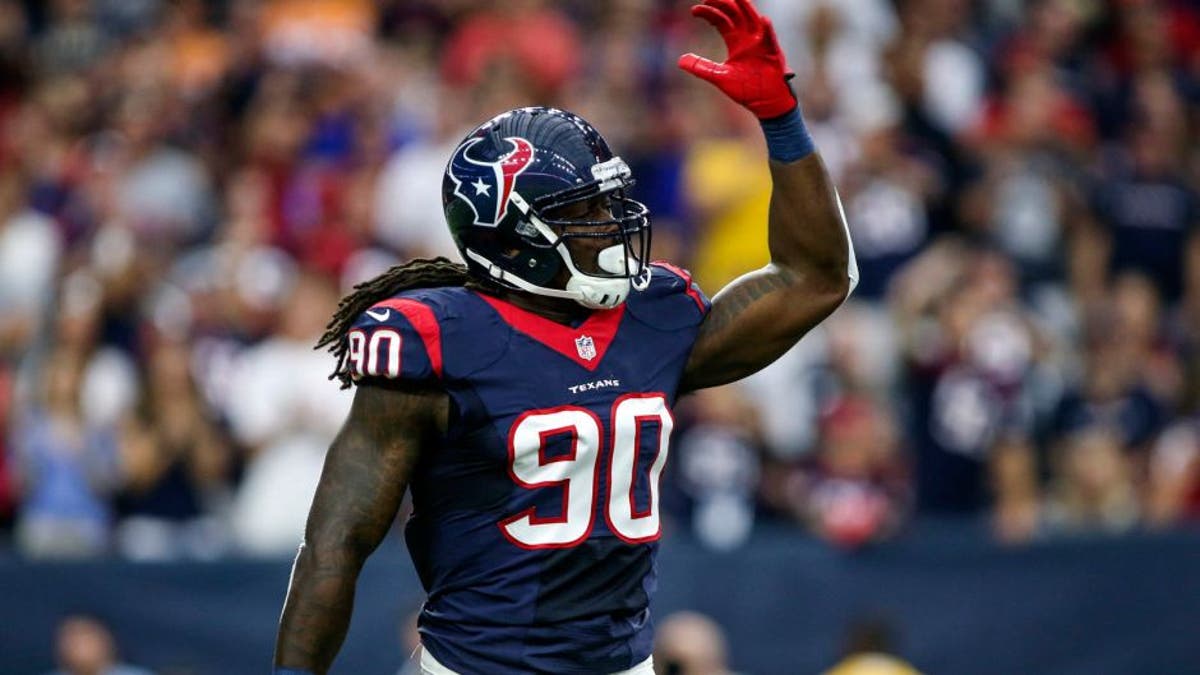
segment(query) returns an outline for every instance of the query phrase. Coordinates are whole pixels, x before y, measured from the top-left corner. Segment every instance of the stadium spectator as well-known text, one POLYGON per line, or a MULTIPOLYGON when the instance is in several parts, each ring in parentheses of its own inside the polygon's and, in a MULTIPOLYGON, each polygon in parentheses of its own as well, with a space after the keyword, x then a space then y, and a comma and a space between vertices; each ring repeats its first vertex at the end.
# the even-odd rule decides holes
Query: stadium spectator
POLYGON ((858 157, 846 167, 844 180, 839 189, 844 192, 845 207, 862 273, 861 289, 856 295, 859 301, 878 302, 886 293, 893 274, 919 251, 931 235, 930 201, 941 188, 939 175, 918 157, 905 151, 906 139, 900 127, 902 111, 894 96, 885 89, 876 88, 872 93, 858 93, 854 113, 848 116, 859 143, 858 157))
POLYGON ((746 541, 753 529, 756 513, 757 490, 760 478, 761 433, 754 407, 733 387, 720 387, 697 392, 686 409, 690 414, 686 430, 678 434, 675 443, 674 481, 686 502, 679 509, 695 536, 707 546, 720 550, 735 549, 746 541))
POLYGON ((580 67, 581 56, 578 47, 581 42, 577 28, 559 8, 544 0, 516 0, 494 8, 484 5, 461 22, 447 38, 442 54, 441 71, 446 81, 452 85, 470 87, 483 85, 486 80, 496 76, 498 70, 519 73, 530 81, 533 88, 529 93, 534 99, 551 101, 580 67))
POLYGON ((843 658, 823 675, 921 675, 914 667, 893 653, 895 649, 894 627, 884 619, 876 618, 860 618, 853 621, 847 629, 846 642, 843 648, 843 658))
POLYGON ((1054 413, 1052 430, 1055 437, 1063 437, 1088 427, 1097 425, 1110 427, 1125 450, 1145 455, 1163 423, 1166 412, 1162 404, 1148 389, 1144 375, 1154 372, 1146 367, 1154 364, 1135 360, 1140 356, 1134 330, 1125 330, 1112 310, 1094 316, 1087 327, 1083 374, 1080 382, 1065 392, 1054 413))
POLYGON ((450 88, 441 87, 430 93, 437 102, 434 126, 428 134, 402 146, 386 162, 375 185, 375 237, 406 257, 430 257, 455 255, 456 247, 445 228, 430 228, 429 223, 443 217, 440 193, 441 170, 458 141, 467 130, 469 107, 463 94, 450 88))
POLYGON ((992 454, 1000 447, 1027 448, 1025 441, 1033 431, 1027 386, 1036 363, 1036 337, 1031 323, 1016 298, 1016 282, 1010 261, 998 252, 945 246, 931 249, 907 271, 897 292, 908 363, 907 387, 910 404, 910 439, 915 447, 917 510, 932 514, 981 514, 990 504, 989 485, 1009 487, 1008 481, 991 482, 988 477, 992 454))
POLYGON ((729 105, 723 100, 713 101, 693 84, 684 93, 696 133, 683 159, 681 178, 688 201, 686 211, 695 220, 699 241, 694 256, 696 274, 712 285, 719 286, 768 261, 764 225, 767 216, 771 190, 769 171, 760 161, 762 149, 756 126, 731 121, 729 105))
POLYGON ((60 621, 56 632, 55 649, 58 668, 46 675, 153 675, 150 671, 120 661, 114 638, 108 627, 95 617, 78 614, 69 616, 60 621))
POLYGON ((1099 188, 1096 210, 1101 215, 1111 241, 1110 269, 1114 271, 1135 270, 1148 275, 1154 282, 1160 295, 1170 302, 1176 302, 1181 294, 1187 265, 1192 263, 1188 255, 1194 248, 1190 243, 1200 216, 1200 198, 1182 174, 1179 139, 1171 129, 1140 124, 1132 130, 1130 146, 1117 157, 1099 188))
POLYGON ((1133 476, 1133 462, 1124 450, 1121 438, 1111 430, 1100 426, 1092 426, 1074 432, 1067 440, 1056 460, 1057 465, 1046 515, 1047 525, 1052 531, 1071 532, 1104 532, 1118 534, 1135 527, 1141 518, 1141 507, 1133 476))
POLYGON ((232 468, 231 445, 209 417, 192 379, 189 345, 162 339, 150 349, 141 398, 134 414, 123 424, 121 444, 123 481, 115 502, 120 520, 116 532, 116 546, 123 556, 137 560, 156 560, 186 558, 212 558, 223 552, 228 536, 218 519, 224 502, 228 501, 227 478, 232 468))
POLYGON ((1044 504, 1039 483, 1039 470, 1036 453, 1030 439, 1020 436, 1008 436, 998 442, 989 457, 988 468, 989 485, 993 502, 990 525, 996 540, 1002 543, 1016 545, 1027 543, 1043 533, 1044 504))
POLYGON ((791 474, 786 485, 787 507, 798 521, 805 523, 814 532, 839 547, 853 548, 894 535, 907 515, 909 500, 906 470, 898 454, 896 430, 879 406, 865 396, 851 394, 834 399, 822 414, 820 441, 814 457, 791 474))
POLYGON ((278 554, 294 549, 303 533, 306 509, 315 491, 328 441, 334 436, 350 406, 352 394, 330 385, 320 366, 327 365, 323 356, 312 349, 336 301, 336 286, 326 277, 305 273, 297 279, 283 310, 278 334, 243 352, 236 367, 237 381, 225 413, 231 421, 235 438, 249 450, 243 481, 236 491, 230 514, 236 545, 242 550, 255 555, 278 554))
POLYGON ((654 652, 655 673, 662 675, 735 675, 728 665, 727 647, 724 632, 711 618, 694 611, 681 611, 667 616, 659 623, 654 652))
POLYGON ((117 105, 114 133, 103 138, 98 152, 102 153, 102 180, 112 181, 111 196, 115 201, 109 214, 116 225, 133 229, 140 236, 151 241, 161 241, 169 245, 195 241, 203 235, 202 229, 210 225, 212 205, 208 175, 192 152, 169 145, 166 138, 173 113, 171 100, 154 91, 131 91, 124 94, 117 105))
POLYGON ((19 169, 0 169, 0 354, 5 362, 15 360, 32 344, 52 300, 56 274, 63 247, 54 221, 28 204, 29 185, 19 169))
POLYGON ((1148 393, 1168 411, 1180 409, 1184 404, 1184 373, 1174 338, 1167 333, 1161 297, 1152 281, 1144 275, 1134 272, 1124 272, 1114 280, 1110 294, 1110 301, 1123 359, 1140 364, 1141 376, 1148 393))
POLYGON ((76 557, 100 554, 108 551, 112 509, 109 499, 119 480, 119 458, 115 429, 111 427, 93 427, 84 420, 79 393, 85 365, 80 355, 65 351, 57 351, 50 354, 43 367, 36 404, 30 406, 15 422, 13 442, 21 504, 16 533, 19 550, 31 557, 76 557))
POLYGON ((978 177, 965 185, 958 206, 960 218, 965 228, 999 247, 1019 265, 1020 278, 1027 295, 1035 303, 1051 300, 1042 294, 1062 295, 1061 284, 1066 277, 1066 258, 1061 254, 1064 244, 1080 235, 1080 230, 1090 226, 1092 214, 1088 209, 1083 177, 1071 157, 1062 151, 1055 125, 1045 118, 1053 112, 1059 93, 1045 78, 1025 75, 1013 83, 1007 97, 996 104, 1004 107, 1004 111, 993 111, 1000 119, 979 125, 976 145, 981 161, 978 177))
POLYGON ((822 68, 829 68, 828 81, 841 93, 871 87, 881 78, 882 53, 900 30, 893 3, 882 0, 856 0, 835 2, 831 0, 769 0, 763 3, 763 10, 774 18, 781 44, 789 55, 795 55, 789 62, 806 82, 817 76, 822 68))
POLYGON ((1150 459, 1148 492, 1145 505, 1145 515, 1148 522, 1157 527, 1169 527, 1175 523, 1200 521, 1200 442, 1194 420, 1188 419, 1174 424, 1160 435, 1150 459))

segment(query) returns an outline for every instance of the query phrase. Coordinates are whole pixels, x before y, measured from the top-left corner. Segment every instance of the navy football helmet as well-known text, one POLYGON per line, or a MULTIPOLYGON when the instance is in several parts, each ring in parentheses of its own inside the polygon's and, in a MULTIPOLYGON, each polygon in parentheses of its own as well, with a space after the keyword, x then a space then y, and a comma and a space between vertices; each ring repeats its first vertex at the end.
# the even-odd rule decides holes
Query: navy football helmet
POLYGON ((599 132, 579 116, 553 108, 531 107, 505 112, 474 129, 455 150, 445 172, 442 190, 445 217, 453 237, 471 272, 507 287, 546 296, 570 298, 589 308, 613 308, 625 301, 632 288, 643 289, 649 284, 650 225, 646 205, 627 197, 624 191, 633 183, 628 165, 613 153, 599 132), (564 289, 549 285, 564 271, 568 274, 564 289))

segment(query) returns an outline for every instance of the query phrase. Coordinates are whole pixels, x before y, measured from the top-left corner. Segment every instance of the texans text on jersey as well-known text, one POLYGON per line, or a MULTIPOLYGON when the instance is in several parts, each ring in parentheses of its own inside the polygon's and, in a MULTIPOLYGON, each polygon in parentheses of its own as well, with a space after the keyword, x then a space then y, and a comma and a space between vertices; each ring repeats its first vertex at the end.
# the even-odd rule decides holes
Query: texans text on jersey
POLYGON ((616 387, 620 387, 620 380, 616 379, 603 379, 567 387, 572 394, 605 388, 616 387))

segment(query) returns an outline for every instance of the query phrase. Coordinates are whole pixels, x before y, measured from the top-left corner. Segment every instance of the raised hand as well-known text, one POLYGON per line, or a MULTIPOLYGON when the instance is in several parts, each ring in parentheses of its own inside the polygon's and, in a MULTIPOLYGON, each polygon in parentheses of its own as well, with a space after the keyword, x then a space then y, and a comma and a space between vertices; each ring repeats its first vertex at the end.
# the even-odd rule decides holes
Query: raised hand
POLYGON ((759 118, 764 120, 776 118, 787 114, 797 107, 797 99, 788 82, 794 75, 788 68, 770 20, 758 13, 750 0, 705 0, 690 9, 693 16, 704 19, 719 31, 728 48, 728 58, 724 63, 717 63, 693 53, 682 55, 678 62, 680 68, 714 85, 732 99, 750 110, 759 118))

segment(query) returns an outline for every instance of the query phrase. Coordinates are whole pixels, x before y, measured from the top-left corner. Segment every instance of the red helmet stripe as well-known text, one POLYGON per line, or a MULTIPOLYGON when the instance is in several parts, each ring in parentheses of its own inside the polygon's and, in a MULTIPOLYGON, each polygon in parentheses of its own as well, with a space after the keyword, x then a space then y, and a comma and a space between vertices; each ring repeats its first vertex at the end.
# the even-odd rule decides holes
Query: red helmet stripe
POLYGON ((514 144, 515 148, 500 159, 499 164, 502 188, 497 207, 496 222, 501 220, 506 212, 516 177, 526 169, 533 159, 534 149, 531 143, 525 139, 518 137, 510 137, 506 139, 514 144))

